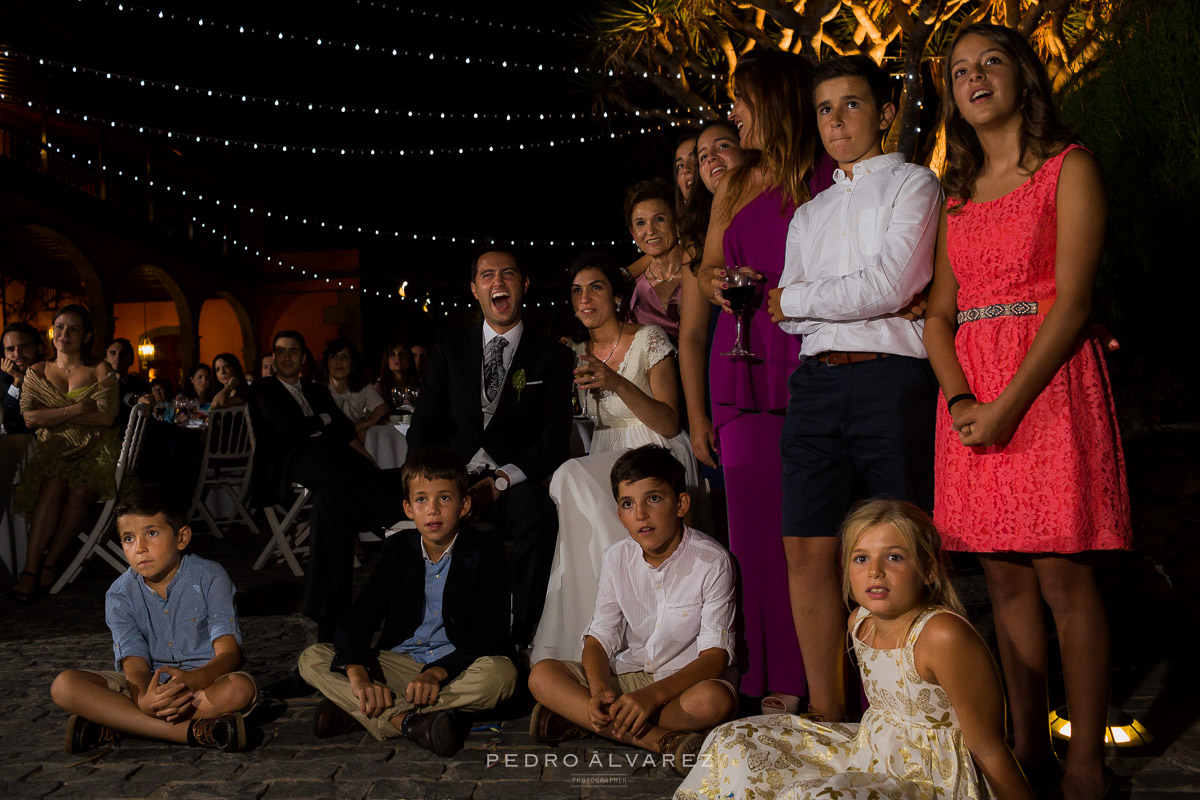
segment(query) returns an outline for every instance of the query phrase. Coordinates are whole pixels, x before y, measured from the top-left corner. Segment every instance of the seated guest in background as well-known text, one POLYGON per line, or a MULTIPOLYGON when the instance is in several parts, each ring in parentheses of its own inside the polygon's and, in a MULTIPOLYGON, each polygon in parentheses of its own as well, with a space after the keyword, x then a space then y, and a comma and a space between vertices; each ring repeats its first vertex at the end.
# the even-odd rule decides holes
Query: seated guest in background
POLYGON ((215 391, 212 371, 207 364, 199 363, 193 367, 186 382, 181 386, 179 397, 195 402, 198 408, 210 407, 215 391))
POLYGON ((623 322, 620 310, 627 295, 623 275, 612 260, 598 253, 585 253, 576 258, 569 271, 572 306, 588 337, 574 346, 578 361, 575 373, 585 411, 595 415, 596 425, 589 455, 566 461, 554 474, 549 491, 558 508, 558 534, 541 623, 533 642, 532 662, 547 658, 577 660, 581 653, 581 637, 595 600, 599 577, 598 566, 607 547, 628 537, 618 519, 608 479, 614 463, 627 449, 647 444, 664 445, 685 468, 694 528, 711 528, 711 512, 688 436, 680 428, 678 381, 673 347, 661 327, 623 322))
POLYGON ((628 318, 637 323, 658 325, 667 333, 673 343, 677 342, 679 333, 682 270, 691 261, 691 253, 680 244, 671 189, 662 180, 646 180, 627 190, 624 208, 625 221, 635 243, 644 255, 628 269, 636 276, 629 298, 628 318))
POLYGON ((116 508, 117 535, 130 568, 113 583, 105 597, 105 619, 111 631, 117 671, 69 669, 59 673, 50 690, 54 703, 72 715, 67 723, 66 752, 77 754, 120 739, 122 734, 229 751, 245 749, 246 737, 243 714, 257 702, 255 679, 240 670, 243 663, 242 640, 234 603, 235 588, 221 564, 185 552, 192 536, 182 506, 162 488, 146 486, 131 492, 116 508))
POLYGON ((48 589, 55 581, 59 559, 82 530, 91 504, 98 498, 104 500, 115 496, 115 468, 122 443, 113 426, 118 411, 117 379, 107 362, 90 359, 95 327, 89 310, 73 303, 58 310, 53 319, 54 360, 33 364, 26 372, 19 403, 26 425, 37 430, 38 444, 24 471, 15 496, 15 509, 29 519, 29 535, 24 569, 13 588, 13 598, 26 603, 36 591, 48 589))
POLYGON ((164 377, 157 377, 150 381, 150 398, 143 397, 141 401, 152 405, 155 410, 155 415, 160 418, 164 418, 170 414, 170 400, 173 396, 173 388, 170 380, 164 377))
POLYGON ((335 403, 354 425, 359 441, 363 440, 368 429, 379 422, 388 412, 387 404, 372 384, 366 371, 363 357, 353 343, 343 338, 335 338, 327 343, 322 360, 322 367, 328 378, 329 390, 335 403))
POLYGON ((275 374, 275 366, 274 353, 266 354, 261 360, 261 363, 259 377, 269 377, 275 374))
POLYGON ((423 379, 425 369, 428 362, 429 354, 429 348, 423 344, 414 344, 411 349, 412 356, 414 367, 417 373, 418 379, 423 379))
POLYGON ((404 404, 399 392, 393 390, 419 389, 420 381, 410 347, 404 342, 394 341, 385 348, 380 365, 379 378, 376 384, 377 390, 387 403, 392 414, 400 414, 404 404))
MULTIPOLYGON (((348 551, 338 541, 339 528, 316 510, 323 493, 344 481, 358 482, 378 469, 357 438, 353 425, 337 407, 327 387, 300 377, 306 347, 303 336, 295 330, 280 330, 272 339, 277 374, 257 380, 251 390, 250 407, 256 439, 253 481, 256 505, 292 505, 292 482, 311 490, 314 506, 310 531, 309 592, 305 614, 317 622, 319 641, 330 641, 339 615, 350 605, 353 547, 359 528, 346 531, 348 551)), ((303 688, 295 682, 275 694, 280 697, 303 688)))
POLYGON ((215 409, 232 407, 246 404, 248 395, 248 384, 240 360, 234 355, 230 353, 223 353, 216 356, 213 361, 212 372, 216 379, 217 384, 221 387, 212 398, 211 407, 215 409))
POLYGON ((689 505, 682 466, 666 448, 650 444, 625 453, 611 469, 611 488, 627 537, 604 551, 599 590, 590 624, 585 631, 582 661, 549 659, 534 664, 528 687, 539 703, 532 712, 531 731, 537 741, 553 744, 592 733, 671 757, 673 767, 682 775, 693 765, 705 731, 734 717, 738 702, 734 656, 734 575, 730 555, 717 542, 683 524, 689 505))
POLYGON ((315 644, 300 655, 300 674, 327 698, 316 708, 313 732, 321 739, 365 728, 378 740, 403 736, 443 758, 459 751, 470 725, 461 712, 489 710, 513 693, 517 670, 503 654, 508 649, 509 583, 503 544, 496 538, 482 535, 463 524, 470 510, 465 462, 446 448, 433 448, 411 453, 401 471, 404 513, 416 523, 416 530, 398 532, 387 539, 369 584, 336 628, 335 645, 315 644), (383 630, 376 647, 371 645, 382 622, 383 630))
POLYGON ((490 518, 514 536, 513 567, 513 643, 518 650, 528 646, 541 615, 557 532, 557 511, 542 482, 568 458, 572 412, 570 403, 572 355, 564 346, 528 328, 522 320, 522 301, 529 284, 514 253, 497 246, 480 247, 471 266, 471 291, 482 309, 483 323, 442 333, 433 349, 407 437, 411 450, 436 445, 447 446, 468 463, 475 480, 470 492, 476 513, 490 518))
POLYGON ((119 432, 123 434, 132 409, 150 390, 149 383, 139 375, 128 372, 134 361, 134 348, 127 338, 115 338, 106 349, 105 359, 116 373, 118 380, 118 393, 120 404, 116 426, 119 432))
POLYGON ((26 434, 30 432, 20 412, 20 397, 27 370, 42 359, 41 339, 35 328, 25 322, 14 322, 5 326, 0 337, 4 353, 0 357, 0 394, 2 392, 3 424, 8 434, 26 434))

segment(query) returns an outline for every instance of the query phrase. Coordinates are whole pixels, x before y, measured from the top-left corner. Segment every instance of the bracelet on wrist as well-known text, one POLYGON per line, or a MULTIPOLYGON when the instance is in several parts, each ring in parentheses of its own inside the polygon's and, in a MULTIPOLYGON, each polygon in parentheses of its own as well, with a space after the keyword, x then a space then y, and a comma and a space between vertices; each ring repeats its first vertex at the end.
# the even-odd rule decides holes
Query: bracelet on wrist
POLYGON ((950 412, 954 405, 959 401, 968 399, 973 401, 978 399, 973 393, 967 392, 955 395, 947 401, 947 411, 950 412))

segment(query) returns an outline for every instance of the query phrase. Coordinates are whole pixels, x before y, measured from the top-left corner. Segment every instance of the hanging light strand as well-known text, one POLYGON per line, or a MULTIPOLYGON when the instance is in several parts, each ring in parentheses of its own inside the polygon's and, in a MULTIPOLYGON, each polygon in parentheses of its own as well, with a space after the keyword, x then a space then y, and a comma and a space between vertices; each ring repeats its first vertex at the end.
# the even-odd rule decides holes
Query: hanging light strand
POLYGON ((417 17, 476 25, 492 29, 509 30, 517 32, 529 32, 571 39, 576 37, 570 33, 554 29, 544 25, 522 25, 469 17, 442 11, 433 11, 426 9, 420 9, 369 0, 356 0, 357 5, 408 14, 417 17))
POLYGON ((435 53, 413 49, 365 43, 310 34, 271 29, 213 19, 197 14, 188 14, 158 9, 117 0, 94 0, 104 6, 119 12, 142 13, 161 20, 177 22, 195 26, 206 31, 222 31, 235 33, 242 36, 263 37, 273 41, 295 42, 371 54, 413 58, 438 62, 453 62, 473 66, 529 69, 536 71, 580 74, 584 72, 599 74, 602 70, 542 63, 517 61, 510 59, 435 53))
MULTIPOLYGON (((225 202, 211 194, 153 180, 143 181, 139 175, 116 168, 109 164, 97 165, 92 159, 80 156, 50 142, 46 144, 47 150, 65 159, 81 163, 122 179, 144 184, 156 190, 210 205, 214 209, 225 207, 239 212, 317 229, 365 234, 406 242, 413 241, 469 245, 473 246, 489 241, 516 247, 620 247, 628 244, 628 240, 596 240, 574 239, 558 240, 516 239, 501 241, 491 238, 406 232, 327 222, 306 217, 280 213, 243 203, 225 202)), ((198 214, 191 217, 192 224, 204 234, 209 234, 249 255, 272 258, 259 249, 253 249, 237 238, 220 232, 221 227, 204 219, 198 214)), ((304 267, 284 262, 276 259, 277 263, 301 274, 305 278, 336 280, 336 275, 320 275, 304 267)), ((452 283, 441 284, 422 280, 433 285, 458 286, 452 283)), ((336 286, 343 286, 342 279, 336 286)))
MULTIPOLYGON (((184 94, 250 104, 259 104, 274 108, 406 118, 496 121, 547 121, 570 120, 593 121, 593 115, 581 112, 503 112, 435 111, 411 109, 395 109, 287 99, 189 85, 131 75, 37 56, 9 49, 3 52, 6 57, 16 58, 76 74, 92 76, 150 89, 172 91, 184 94)), ((603 112, 599 118, 649 117, 656 113, 684 117, 700 113, 703 108, 673 107, 659 109, 603 112)))
POLYGON ((262 142, 179 131, 115 120, 101 116, 42 105, 31 100, 20 99, 10 94, 0 93, 0 100, 23 106, 47 111, 59 116, 76 119, 106 127, 163 136, 174 141, 201 143, 248 148, 254 150, 309 154, 320 154, 394 157, 455 155, 542 150, 560 146, 619 139, 646 134, 687 124, 686 120, 646 125, 624 131, 585 135, 570 135, 547 140, 513 144, 471 145, 461 147, 415 148, 381 148, 286 144, 271 142, 262 142))

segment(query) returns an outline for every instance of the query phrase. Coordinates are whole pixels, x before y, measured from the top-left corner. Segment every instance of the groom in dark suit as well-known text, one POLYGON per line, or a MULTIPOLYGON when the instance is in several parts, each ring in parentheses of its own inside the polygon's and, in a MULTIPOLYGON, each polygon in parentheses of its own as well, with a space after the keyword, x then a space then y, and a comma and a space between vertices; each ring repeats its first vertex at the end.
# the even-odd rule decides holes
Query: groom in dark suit
POLYGON ((569 456, 573 356, 566 347, 527 328, 522 319, 522 299, 530 284, 513 253, 500 247, 486 246, 477 251, 471 270, 471 289, 485 318, 480 324, 445 332, 435 344, 425 372, 408 437, 409 450, 438 445, 448 447, 465 461, 475 478, 470 491, 475 512, 511 532, 513 539, 513 643, 519 649, 528 646, 540 618, 557 535, 557 510, 543 483, 569 456))

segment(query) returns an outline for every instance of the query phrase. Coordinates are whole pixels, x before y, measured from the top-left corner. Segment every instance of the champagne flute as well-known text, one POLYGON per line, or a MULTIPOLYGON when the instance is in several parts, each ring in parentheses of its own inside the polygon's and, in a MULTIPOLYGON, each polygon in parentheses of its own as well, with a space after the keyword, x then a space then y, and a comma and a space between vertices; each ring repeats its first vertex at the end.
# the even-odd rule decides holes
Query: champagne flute
POLYGON ((753 311, 751 307, 756 291, 756 285, 751 268, 736 266, 726 279, 730 286, 722 292, 723 297, 729 301, 731 309, 735 315, 736 329, 734 346, 728 351, 720 354, 737 360, 749 360, 757 357, 746 347, 744 326, 745 318, 753 311))
POLYGON ((578 356, 576 363, 576 368, 585 370, 576 374, 577 392, 580 399, 583 412, 583 417, 593 421, 598 420, 598 415, 591 410, 591 405, 589 401, 591 391, 577 387, 580 381, 587 382, 594 378, 595 374, 589 367, 590 367, 584 356, 578 356))

